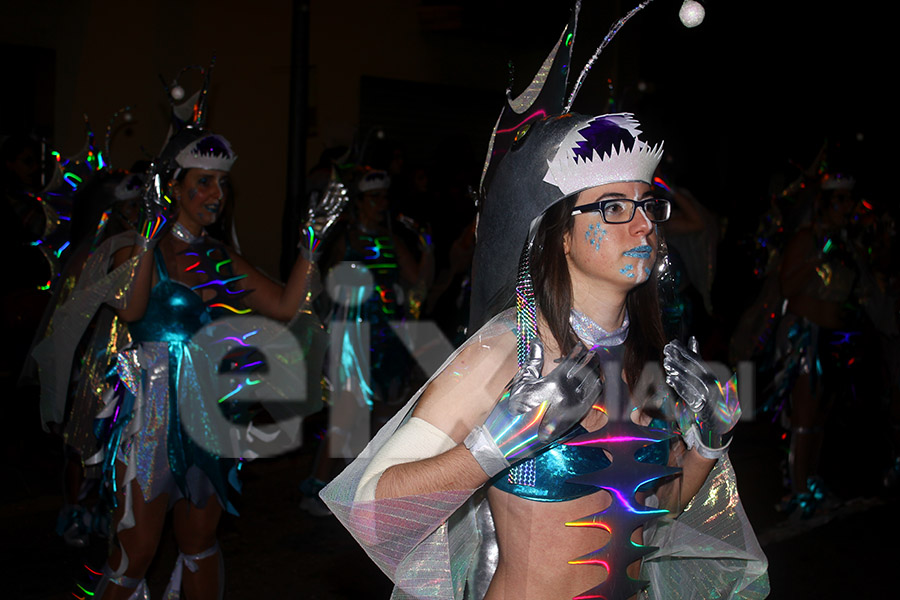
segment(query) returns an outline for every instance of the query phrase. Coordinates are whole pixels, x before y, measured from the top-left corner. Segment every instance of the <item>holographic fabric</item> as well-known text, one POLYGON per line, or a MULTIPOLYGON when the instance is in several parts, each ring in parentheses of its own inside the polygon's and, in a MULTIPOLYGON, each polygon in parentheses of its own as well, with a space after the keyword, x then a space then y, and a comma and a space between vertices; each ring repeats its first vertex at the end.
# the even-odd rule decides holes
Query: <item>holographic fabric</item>
MULTIPOLYGON (((104 306, 100 308, 90 321, 80 343, 76 354, 77 360, 71 371, 72 385, 62 424, 62 434, 66 445, 75 450, 83 459, 92 456, 100 449, 94 433, 94 417, 103 406, 102 397, 108 386, 110 375, 114 370, 117 352, 131 343, 129 332, 112 309, 104 306)), ((57 310, 67 302, 75 288, 87 258, 86 249, 80 246, 75 251, 53 292, 53 296, 35 338, 36 346, 52 334, 58 317, 57 310)), ((36 364, 34 360, 30 360, 23 371, 24 377, 37 379, 36 364)), ((91 468, 85 474, 91 478, 96 475, 91 468)))
POLYGON ((82 336, 104 303, 114 308, 123 306, 138 262, 137 258, 130 259, 112 271, 107 272, 113 255, 119 249, 133 244, 133 234, 124 234, 112 238, 95 251, 87 261, 74 289, 65 302, 54 312, 46 337, 36 345, 32 355, 38 365, 41 387, 41 423, 63 423, 64 419, 73 361, 82 336))
POLYGON ((727 456, 720 459, 696 496, 677 519, 663 518, 645 528, 644 537, 645 544, 659 547, 655 552, 644 558, 641 575, 650 581, 650 596, 670 600, 704 600, 710 598, 736 598, 754 600, 765 598, 769 592, 766 560, 748 520, 739 498, 734 470, 727 456))
MULTIPOLYGON (((237 460, 221 458, 199 446, 183 430, 179 395, 200 399, 203 393, 198 379, 218 369, 204 352, 190 340, 200 328, 227 313, 225 309, 211 307, 191 288, 170 278, 161 252, 157 249, 154 256, 158 280, 152 289, 144 316, 128 326, 134 342, 133 346, 119 354, 118 371, 125 388, 115 404, 116 412, 99 437, 106 442, 107 457, 116 456, 116 461, 106 458, 104 480, 116 481, 115 471, 121 466, 127 466, 126 484, 134 476, 147 502, 164 493, 169 495, 170 505, 184 497, 201 508, 213 493, 229 512, 236 514, 231 498, 238 487, 232 484, 236 480, 237 460)), ((200 401, 191 403, 191 418, 208 424, 211 419, 203 414, 206 408, 200 401)), ((201 246, 191 246, 192 250, 203 251, 201 246)))
MULTIPOLYGON (((393 419, 386 424, 357 458, 320 493, 323 500, 374 561, 395 584, 393 599, 482 599, 492 579, 498 558, 493 523, 484 489, 440 492, 366 502, 355 500, 358 483, 373 457, 399 426, 409 418, 427 383, 393 419)), ((645 536, 645 545, 661 547, 646 558, 643 578, 651 581, 646 598, 701 598, 671 590, 673 582, 692 578, 695 570, 706 586, 703 598, 759 598, 768 588, 765 559, 740 506, 733 473, 725 457, 721 460, 690 509, 677 519, 668 518, 652 532, 655 537, 645 536), (691 560, 673 563, 689 550, 691 560), (703 546, 688 546, 693 539, 705 541, 703 546)), ((452 365, 458 354, 475 345, 504 354, 503 361, 516 362, 515 309, 509 309, 491 320, 449 358, 428 383, 447 369, 459 381, 469 374, 452 365)), ((615 484, 620 478, 601 468, 596 479, 577 481, 595 488, 615 484)), ((601 447, 615 441, 605 437, 611 430, 604 428, 592 434, 601 447)), ((661 514, 648 499, 646 509, 653 517, 661 514)), ((631 461, 622 468, 634 475, 632 466, 642 464, 631 461)), ((644 469, 659 469, 659 465, 644 465, 644 469)))

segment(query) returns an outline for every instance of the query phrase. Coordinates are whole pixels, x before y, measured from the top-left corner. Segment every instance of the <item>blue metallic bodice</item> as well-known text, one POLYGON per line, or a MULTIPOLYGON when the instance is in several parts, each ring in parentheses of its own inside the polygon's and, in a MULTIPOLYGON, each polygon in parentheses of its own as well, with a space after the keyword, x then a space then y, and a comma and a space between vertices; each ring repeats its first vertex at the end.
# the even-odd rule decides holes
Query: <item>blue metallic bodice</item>
POLYGON ((162 255, 157 248, 154 253, 158 276, 158 281, 151 291, 145 314, 141 319, 129 324, 129 330, 134 341, 139 342, 157 341, 162 342, 187 342, 200 329, 215 317, 198 294, 187 286, 169 278, 162 255))
MULTIPOLYGON (((548 502, 570 501, 598 492, 597 486, 574 483, 572 479, 605 469, 612 464, 602 448, 578 444, 592 435, 579 424, 564 442, 552 446, 537 456, 521 462, 498 474, 492 485, 500 490, 528 500, 548 502)), ((635 453, 635 459, 641 463, 666 464, 668 457, 668 439, 642 448, 635 453)))

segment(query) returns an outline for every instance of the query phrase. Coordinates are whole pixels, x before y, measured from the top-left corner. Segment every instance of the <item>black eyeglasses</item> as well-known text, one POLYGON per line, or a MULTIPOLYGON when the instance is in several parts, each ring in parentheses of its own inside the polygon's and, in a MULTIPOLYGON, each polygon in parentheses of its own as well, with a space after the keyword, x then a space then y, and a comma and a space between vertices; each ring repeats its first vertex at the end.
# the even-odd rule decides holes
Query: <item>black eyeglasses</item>
POLYGON ((608 224, 622 224, 630 222, 634 217, 637 208, 642 208, 648 219, 654 223, 661 223, 669 219, 671 211, 671 203, 667 199, 651 198, 639 201, 620 199, 605 200, 577 207, 572 212, 572 216, 586 213, 599 212, 604 222, 608 224))

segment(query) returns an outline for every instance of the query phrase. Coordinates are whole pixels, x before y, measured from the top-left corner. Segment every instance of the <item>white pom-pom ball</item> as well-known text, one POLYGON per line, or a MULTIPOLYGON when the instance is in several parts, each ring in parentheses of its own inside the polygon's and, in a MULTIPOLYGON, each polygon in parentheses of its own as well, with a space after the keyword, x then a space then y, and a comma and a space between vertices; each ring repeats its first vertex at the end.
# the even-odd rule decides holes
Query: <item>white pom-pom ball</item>
POLYGON ((688 28, 692 28, 698 26, 703 22, 705 15, 705 10, 702 4, 694 0, 685 0, 679 11, 679 17, 683 25, 688 28))
POLYGON ((184 98, 185 94, 184 89, 180 86, 174 86, 170 92, 171 95, 174 100, 180 100, 184 98))
POLYGON ((123 117, 124 121, 129 122, 133 121, 133 116, 131 112, 124 112, 123 117))

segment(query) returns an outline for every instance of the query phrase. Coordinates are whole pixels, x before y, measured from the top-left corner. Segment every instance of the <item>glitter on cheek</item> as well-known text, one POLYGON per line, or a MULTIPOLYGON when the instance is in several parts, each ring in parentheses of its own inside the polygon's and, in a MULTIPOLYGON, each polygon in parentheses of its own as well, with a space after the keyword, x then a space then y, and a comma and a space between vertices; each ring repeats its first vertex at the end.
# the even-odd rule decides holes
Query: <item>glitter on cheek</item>
POLYGON ((634 271, 634 265, 628 264, 619 270, 620 274, 624 275, 630 279, 635 277, 636 275, 634 271))
POLYGON ((585 238, 596 251, 600 251, 600 244, 607 235, 607 230, 603 229, 598 223, 592 223, 585 233, 585 238))
POLYGON ((198 193, 198 190, 195 188, 191 188, 188 192, 188 197, 190 200, 194 200, 198 193))

